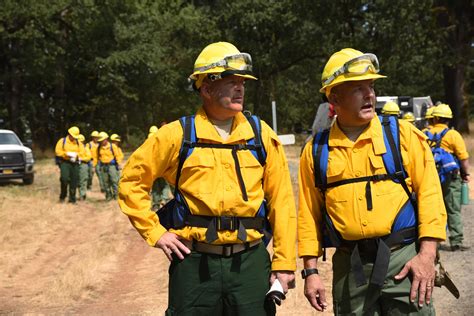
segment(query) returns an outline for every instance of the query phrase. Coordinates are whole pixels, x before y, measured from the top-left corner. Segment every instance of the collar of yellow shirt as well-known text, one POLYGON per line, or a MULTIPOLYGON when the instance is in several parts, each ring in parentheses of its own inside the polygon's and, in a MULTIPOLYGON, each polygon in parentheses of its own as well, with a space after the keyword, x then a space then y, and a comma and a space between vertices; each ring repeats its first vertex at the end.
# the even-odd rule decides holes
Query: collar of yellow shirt
POLYGON ((380 155, 386 153, 386 149, 384 141, 383 134, 382 126, 377 115, 370 121, 369 125, 362 133, 358 138, 356 142, 352 142, 344 133, 339 127, 338 124, 335 124, 331 127, 328 144, 331 147, 347 147, 351 148, 358 142, 364 140, 369 140, 373 145, 375 155, 380 155))
POLYGON ((245 116, 240 112, 234 117, 232 128, 229 138, 225 141, 221 138, 217 131, 210 120, 208 118, 202 106, 198 111, 195 118, 196 137, 201 140, 208 140, 219 143, 233 143, 244 140, 252 139, 254 136, 252 129, 245 116))

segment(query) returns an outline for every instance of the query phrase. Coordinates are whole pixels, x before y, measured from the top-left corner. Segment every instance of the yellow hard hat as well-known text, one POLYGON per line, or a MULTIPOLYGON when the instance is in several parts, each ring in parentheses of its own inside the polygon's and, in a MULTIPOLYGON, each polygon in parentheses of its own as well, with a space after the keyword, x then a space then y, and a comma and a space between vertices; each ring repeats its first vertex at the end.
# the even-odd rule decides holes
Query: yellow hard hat
POLYGON ((154 125, 149 128, 149 133, 154 133, 158 131, 158 127, 154 125))
POLYGON ((257 78, 252 75, 252 62, 250 54, 246 53, 241 53, 233 44, 226 42, 217 42, 209 45, 204 48, 196 59, 193 72, 189 77, 194 83, 195 88, 199 89, 202 84, 203 79, 209 74, 218 74, 218 76, 214 77, 214 80, 219 79, 227 75, 234 75, 250 79, 257 80, 257 78))
POLYGON ((429 108, 426 111, 425 115, 425 119, 429 119, 433 118, 433 112, 435 108, 435 106, 433 106, 429 108))
POLYGON ((408 122, 413 122, 415 121, 415 117, 413 113, 411 112, 407 112, 403 115, 402 119, 405 120, 410 121, 408 122))
POLYGON ((110 137, 108 135, 106 132, 103 131, 99 133, 99 136, 98 141, 102 141, 110 137))
POLYGON ((399 115, 400 111, 400 109, 398 105, 394 102, 393 101, 389 101, 387 102, 386 102, 381 111, 382 114, 395 115, 399 115))
POLYGON ((350 48, 344 48, 331 56, 325 66, 321 78, 322 87, 319 91, 328 95, 332 87, 333 87, 347 81, 358 81, 372 79, 386 78, 386 76, 378 74, 379 70, 379 64, 376 55, 369 53, 363 53, 357 50, 350 48))
POLYGON ((85 139, 84 135, 80 134, 79 135, 77 139, 81 142, 84 142, 85 140, 85 139))
POLYGON ((453 115, 449 105, 444 103, 440 103, 442 104, 437 105, 433 111, 432 115, 435 117, 452 118, 453 118, 453 115))
POLYGON ((112 141, 116 141, 120 142, 121 140, 120 136, 117 134, 113 134, 110 136, 110 140, 112 141))
POLYGON ((77 126, 73 126, 68 129, 68 134, 72 136, 73 138, 77 139, 79 137, 80 133, 80 131, 78 127, 77 126))
POLYGON ((95 130, 89 135, 92 137, 99 137, 99 132, 95 130))

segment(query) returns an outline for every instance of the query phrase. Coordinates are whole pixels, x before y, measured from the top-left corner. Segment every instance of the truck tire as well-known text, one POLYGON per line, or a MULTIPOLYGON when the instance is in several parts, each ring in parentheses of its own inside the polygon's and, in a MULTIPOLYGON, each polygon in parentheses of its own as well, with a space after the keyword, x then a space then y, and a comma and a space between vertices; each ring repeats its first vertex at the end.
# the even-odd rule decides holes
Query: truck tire
POLYGON ((32 176, 25 178, 23 178, 23 184, 25 185, 29 185, 33 184, 34 180, 34 176, 32 174, 32 176))

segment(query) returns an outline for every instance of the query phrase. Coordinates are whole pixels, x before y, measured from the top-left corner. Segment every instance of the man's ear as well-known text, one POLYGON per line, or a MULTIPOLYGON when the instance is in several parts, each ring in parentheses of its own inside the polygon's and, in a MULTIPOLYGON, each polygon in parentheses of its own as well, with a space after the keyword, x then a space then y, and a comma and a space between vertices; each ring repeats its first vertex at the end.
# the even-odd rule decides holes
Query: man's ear
POLYGON ((335 93, 331 91, 328 97, 327 97, 329 101, 329 103, 333 104, 335 106, 339 105, 338 104, 338 98, 336 93, 335 95, 335 93))
POLYGON ((201 96, 202 96, 207 99, 209 99, 211 96, 211 88, 209 84, 205 82, 203 82, 200 88, 200 90, 201 96))

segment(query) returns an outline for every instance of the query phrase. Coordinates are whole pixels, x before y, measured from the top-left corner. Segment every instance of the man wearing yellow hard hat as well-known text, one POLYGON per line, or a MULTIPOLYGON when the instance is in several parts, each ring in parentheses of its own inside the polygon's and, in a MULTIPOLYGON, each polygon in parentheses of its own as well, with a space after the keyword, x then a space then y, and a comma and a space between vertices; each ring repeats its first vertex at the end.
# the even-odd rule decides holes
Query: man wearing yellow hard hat
MULTIPOLYGON (((115 200, 118 198, 118 182, 120 178, 120 165, 123 158, 123 153, 120 157, 119 148, 109 140, 109 135, 105 132, 100 132, 98 141, 99 145, 97 149, 97 159, 101 175, 104 185, 106 201, 115 200)), ((113 134, 115 141, 117 140, 118 135, 113 134)))
POLYGON ((328 307, 325 288, 318 273, 318 258, 324 255, 326 248, 336 247, 333 257, 333 302, 335 314, 348 315, 393 315, 434 314, 431 298, 435 274, 435 258, 438 241, 445 239, 446 214, 436 169, 430 149, 426 144, 424 135, 411 124, 390 115, 376 116, 375 111, 376 98, 373 81, 386 77, 379 73, 379 64, 376 55, 346 48, 332 54, 324 68, 320 92, 325 94, 337 113, 336 123, 327 130, 317 133, 312 141, 306 144, 301 157, 299 175, 298 252, 304 262, 305 295, 312 306, 320 311, 328 307))
MULTIPOLYGON (((451 170, 445 170, 446 162, 440 161, 439 171, 448 218, 449 242, 452 251, 464 251, 471 248, 463 244, 464 239, 461 209, 461 190, 462 182, 469 183, 469 157, 463 137, 458 131, 448 128, 449 121, 453 118, 453 114, 448 104, 442 103, 435 107, 432 113, 434 120, 434 126, 424 133, 429 137, 429 142, 433 148, 439 147, 452 156, 452 161, 455 165, 451 170), (443 175, 443 171, 448 171, 444 174, 443 175)), ((435 155, 436 158, 442 155, 435 155)))
POLYGON ((64 202, 69 192, 68 202, 76 204, 76 192, 79 180, 79 156, 83 155, 84 148, 80 143, 78 139, 80 134, 79 128, 75 126, 68 128, 68 135, 58 140, 55 148, 56 162, 60 169, 60 181, 61 185, 60 196, 60 202, 64 202))
POLYGON ((296 266, 296 214, 288 166, 281 143, 271 128, 257 117, 243 114, 246 79, 257 80, 252 74, 252 60, 249 54, 240 52, 234 45, 226 42, 218 42, 206 46, 197 58, 190 78, 203 104, 195 115, 184 117, 163 126, 149 138, 130 158, 124 168, 120 184, 119 204, 132 223, 149 245, 162 249, 171 262, 169 281, 169 296, 167 314, 232 315, 271 315, 275 313, 275 302, 279 303, 282 296, 272 295, 265 299, 270 282, 286 293, 293 285, 296 266), (155 214, 150 209, 149 190, 157 177, 163 177, 175 187, 175 198, 155 214), (269 257, 265 244, 273 234, 273 258, 269 257))
POLYGON ((100 187, 102 190, 103 186, 103 185, 101 180, 99 176, 99 173, 97 165, 97 152, 99 133, 99 132, 95 130, 89 135, 91 136, 91 140, 87 143, 87 147, 88 147, 91 153, 92 159, 90 164, 89 165, 89 169, 88 171, 89 175, 87 183, 87 189, 91 191, 93 178, 94 170, 99 180, 100 187))
POLYGON ((433 127, 434 123, 434 119, 433 112, 435 108, 435 106, 432 106, 428 108, 425 113, 426 126, 422 130, 424 133, 426 130, 430 130, 433 127))
POLYGON ((399 105, 392 101, 387 101, 389 102, 386 102, 381 111, 382 114, 387 115, 394 115, 398 117, 400 113, 400 110, 399 105))
POLYGON ((86 200, 87 187, 87 183, 89 178, 89 166, 91 165, 92 155, 89 146, 85 142, 85 135, 80 134, 78 138, 80 144, 85 148, 79 156, 79 197, 82 201, 86 200))
POLYGON ((413 124, 416 120, 415 116, 414 116, 413 112, 405 112, 402 117, 402 120, 405 120, 413 124))

